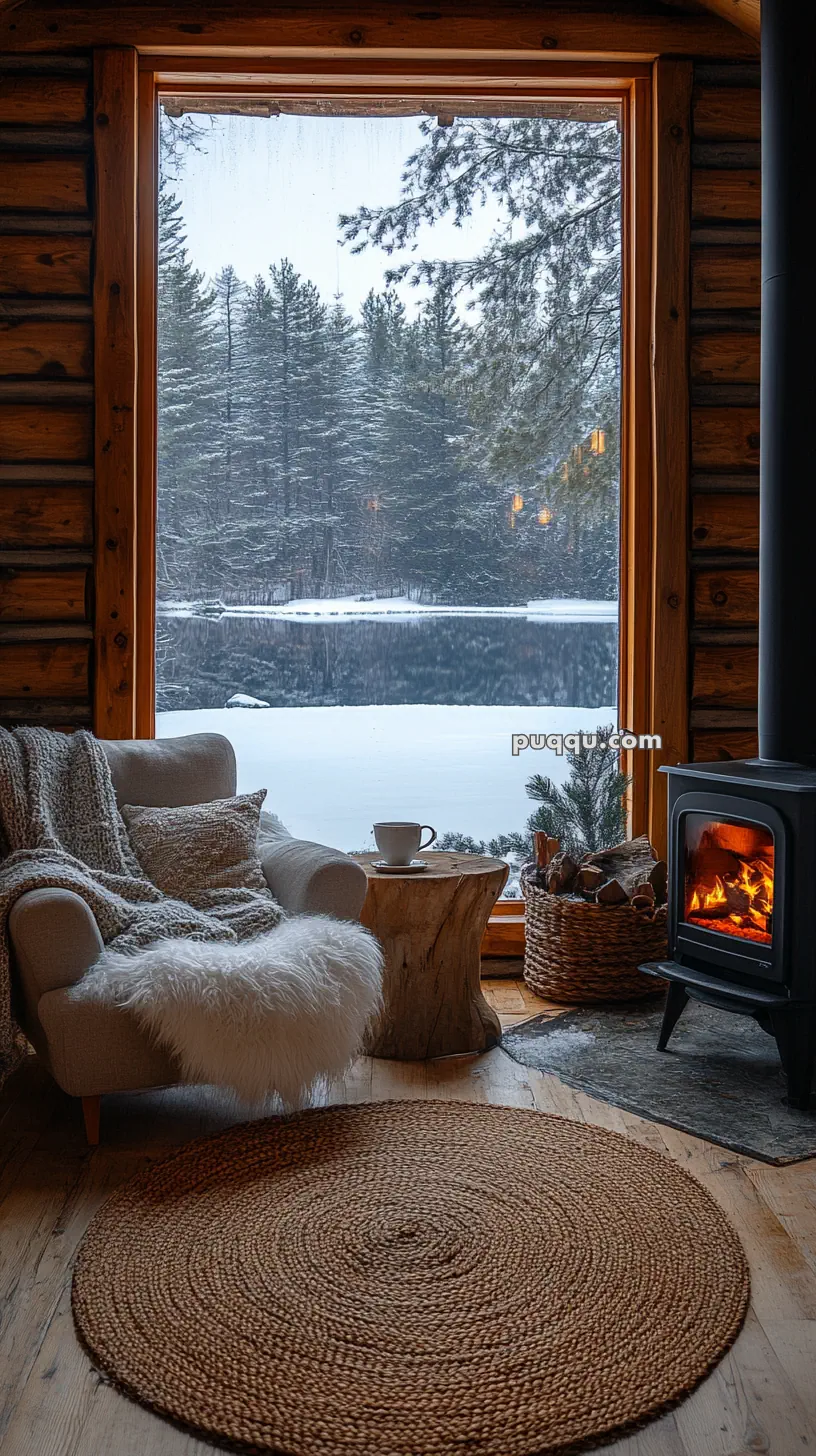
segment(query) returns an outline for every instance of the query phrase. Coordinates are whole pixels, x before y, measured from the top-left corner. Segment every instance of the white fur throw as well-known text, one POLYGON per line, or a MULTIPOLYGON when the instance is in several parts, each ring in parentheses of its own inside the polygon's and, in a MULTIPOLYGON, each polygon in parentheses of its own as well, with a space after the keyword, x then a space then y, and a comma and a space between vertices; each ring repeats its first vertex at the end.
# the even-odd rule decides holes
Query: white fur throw
POLYGON ((185 1080, 233 1087, 241 1099, 253 1103, 276 1091, 287 1108, 302 1106, 316 1082, 342 1073, 358 1050, 365 1023, 380 1005, 383 956, 376 941, 361 925, 314 916, 286 920, 265 934, 237 944, 166 938, 130 952, 107 949, 71 992, 72 998, 97 1000, 130 1008, 150 1034, 180 1061, 185 1080))

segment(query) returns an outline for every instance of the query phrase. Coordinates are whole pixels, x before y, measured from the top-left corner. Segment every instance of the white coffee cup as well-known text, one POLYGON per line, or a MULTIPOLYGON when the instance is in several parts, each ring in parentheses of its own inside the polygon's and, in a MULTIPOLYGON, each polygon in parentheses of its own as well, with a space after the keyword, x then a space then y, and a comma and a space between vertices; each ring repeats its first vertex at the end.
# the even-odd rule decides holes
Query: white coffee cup
POLYGON ((411 822, 396 821, 376 823, 373 827, 375 840, 383 860, 390 866, 408 865, 420 849, 428 848, 436 839, 436 831, 430 826, 411 822), (423 844, 422 833, 427 830, 430 837, 423 844))

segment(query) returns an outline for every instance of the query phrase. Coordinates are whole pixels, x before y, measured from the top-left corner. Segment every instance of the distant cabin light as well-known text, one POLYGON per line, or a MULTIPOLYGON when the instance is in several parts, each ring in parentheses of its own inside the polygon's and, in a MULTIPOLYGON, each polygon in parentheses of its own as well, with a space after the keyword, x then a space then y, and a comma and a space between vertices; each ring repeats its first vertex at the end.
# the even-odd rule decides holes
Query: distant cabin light
POLYGON ((591 449, 597 455, 605 453, 606 447, 606 432, 602 429, 598 428, 591 432, 591 449))
POLYGON ((512 499, 512 511, 516 513, 520 512, 524 507, 524 499, 520 494, 516 493, 512 499))
POLYGON ((545 526, 549 525, 552 522, 553 516, 552 510, 548 507, 545 506, 540 509, 537 516, 537 520, 540 525, 545 526))
POLYGON ((369 510, 377 512, 381 509, 380 501, 376 498, 370 498, 366 503, 369 510))

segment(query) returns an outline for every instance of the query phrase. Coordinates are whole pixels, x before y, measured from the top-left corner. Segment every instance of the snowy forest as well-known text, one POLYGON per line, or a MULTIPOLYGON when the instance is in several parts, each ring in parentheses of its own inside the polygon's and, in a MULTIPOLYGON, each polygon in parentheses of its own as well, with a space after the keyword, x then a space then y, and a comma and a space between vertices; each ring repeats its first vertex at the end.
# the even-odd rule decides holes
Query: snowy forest
POLYGON ((400 193, 385 207, 360 206, 337 220, 338 237, 347 250, 374 250, 382 259, 382 283, 352 316, 340 295, 325 298, 290 258, 270 257, 267 272, 241 280, 227 258, 213 280, 203 277, 188 254, 182 207, 173 189, 185 146, 207 145, 200 123, 164 122, 163 170, 159 202, 159 460, 158 595, 160 600, 262 604, 357 593, 406 594, 422 602, 505 606, 553 596, 612 600, 617 596, 620 337, 620 137, 616 122, 467 116, 420 122, 418 146, 404 163, 400 193), (500 210, 502 223, 473 257, 454 260, 419 255, 418 231, 445 217, 463 228, 487 199, 500 210))

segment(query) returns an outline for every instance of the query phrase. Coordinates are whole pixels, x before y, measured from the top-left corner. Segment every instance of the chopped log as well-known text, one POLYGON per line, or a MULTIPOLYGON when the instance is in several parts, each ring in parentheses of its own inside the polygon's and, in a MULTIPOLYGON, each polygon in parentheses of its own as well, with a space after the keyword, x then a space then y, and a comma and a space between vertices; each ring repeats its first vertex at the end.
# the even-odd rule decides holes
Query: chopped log
POLYGON ((542 831, 535 831, 533 835, 536 861, 539 866, 546 867, 560 849, 560 843, 557 839, 549 837, 542 831))
POLYGON ((632 897, 631 903, 633 908, 641 912, 653 912, 655 907, 655 901, 644 895, 637 894, 632 897))
POLYGON ((649 874, 649 882, 654 891, 656 902, 663 905, 667 899, 667 864, 665 860, 657 860, 649 874))
POLYGON ((654 851, 647 837, 643 835, 605 850, 588 854, 583 858, 582 865, 594 865, 601 868, 606 878, 616 880, 624 890, 627 898, 631 897, 637 886, 647 881, 656 862, 654 851))
POLYGON ((598 904, 609 905, 623 904, 629 897, 625 888, 617 878, 613 878, 606 881, 597 891, 596 899, 598 904))
POLYGON ((604 882, 604 872, 599 866, 591 865, 582 865, 579 869, 576 881, 576 888, 583 893, 594 895, 604 882))
POLYGON ((546 890, 547 867, 538 864, 536 860, 528 860, 521 866, 519 875, 522 894, 526 894, 526 887, 530 885, 546 890))
POLYGON ((550 893, 559 894, 570 890, 574 884, 578 869, 577 865, 567 851, 561 851, 552 858, 547 868, 547 888, 550 893))
POLYGON ((637 898, 646 900, 653 906, 656 901, 656 894, 653 885, 648 881, 637 886, 634 891, 631 897, 633 901, 637 898))

